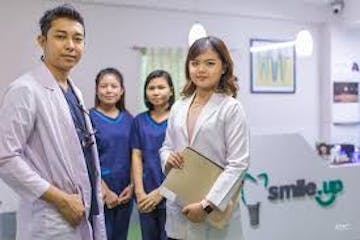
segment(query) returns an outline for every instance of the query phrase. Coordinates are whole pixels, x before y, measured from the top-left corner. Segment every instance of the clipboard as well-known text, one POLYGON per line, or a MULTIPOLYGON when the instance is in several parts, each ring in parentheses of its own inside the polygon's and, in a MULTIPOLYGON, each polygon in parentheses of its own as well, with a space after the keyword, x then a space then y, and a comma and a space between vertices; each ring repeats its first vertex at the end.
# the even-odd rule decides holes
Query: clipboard
POLYGON ((181 206, 196 202, 200 202, 207 194, 216 180, 223 170, 223 168, 213 162, 209 159, 199 153, 191 148, 189 146, 183 150, 182 154, 184 161, 184 167, 181 169, 171 169, 161 186, 160 191, 161 194, 168 199, 177 203, 181 206))
MULTIPOLYGON (((171 169, 166 178, 160 187, 160 194, 169 200, 175 202, 183 207, 191 203, 199 202, 204 199, 218 177, 223 172, 223 168, 190 147, 186 147, 183 151, 182 154, 184 161, 184 167, 181 169, 171 169)), ((240 185, 224 212, 214 209, 214 211, 208 215, 206 221, 216 228, 222 229, 227 223, 239 197, 241 184, 240 185)))

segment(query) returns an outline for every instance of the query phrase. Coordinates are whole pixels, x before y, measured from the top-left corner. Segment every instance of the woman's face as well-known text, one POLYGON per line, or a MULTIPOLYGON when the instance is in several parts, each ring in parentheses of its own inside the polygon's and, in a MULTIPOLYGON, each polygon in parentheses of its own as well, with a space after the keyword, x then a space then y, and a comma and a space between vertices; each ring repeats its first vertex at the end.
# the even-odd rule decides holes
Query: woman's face
POLYGON ((104 105, 109 106, 109 105, 114 106, 116 105, 123 93, 123 88, 122 88, 120 83, 116 76, 113 74, 105 74, 100 80, 98 85, 97 88, 97 95, 100 102, 100 105, 104 105))
POLYGON ((167 106, 169 104, 169 100, 172 94, 170 87, 167 81, 164 77, 159 77, 157 78, 151 79, 146 88, 146 97, 149 102, 156 108, 167 106))
POLYGON ((221 76, 224 72, 224 67, 221 60, 218 55, 214 50, 208 48, 208 50, 199 55, 194 59, 189 61, 189 65, 188 66, 190 78, 192 82, 196 85, 197 90, 213 91, 218 85, 220 81, 221 76))

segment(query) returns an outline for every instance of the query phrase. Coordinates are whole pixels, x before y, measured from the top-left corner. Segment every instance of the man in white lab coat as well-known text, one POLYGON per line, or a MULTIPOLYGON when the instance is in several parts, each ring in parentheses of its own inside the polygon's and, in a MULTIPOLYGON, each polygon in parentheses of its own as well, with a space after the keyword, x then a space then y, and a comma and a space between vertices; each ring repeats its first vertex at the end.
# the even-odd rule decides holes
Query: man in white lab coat
POLYGON ((40 20, 41 33, 37 40, 43 51, 42 62, 39 67, 23 75, 13 82, 6 91, 0 107, 0 177, 19 194, 21 199, 17 217, 17 239, 76 240, 105 240, 106 237, 100 189, 100 181, 99 164, 93 130, 90 121, 83 104, 81 94, 69 77, 70 70, 77 64, 83 54, 85 33, 83 18, 75 9, 68 5, 63 5, 47 11, 40 20))

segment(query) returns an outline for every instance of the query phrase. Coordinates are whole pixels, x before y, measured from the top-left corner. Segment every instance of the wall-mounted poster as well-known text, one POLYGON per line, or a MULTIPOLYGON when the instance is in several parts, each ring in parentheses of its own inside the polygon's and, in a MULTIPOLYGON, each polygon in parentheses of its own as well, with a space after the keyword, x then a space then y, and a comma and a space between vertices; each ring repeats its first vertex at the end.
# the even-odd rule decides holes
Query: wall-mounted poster
POLYGON ((333 124, 354 124, 360 123, 360 111, 358 91, 359 86, 359 82, 343 82, 335 81, 333 85, 333 102, 332 106, 333 124))
POLYGON ((358 102, 359 99, 358 94, 358 83, 356 82, 334 82, 334 100, 333 98, 334 103, 353 103, 358 102))
POLYGON ((254 93, 295 93, 295 84, 296 86, 295 77, 295 47, 293 41, 280 41, 256 39, 250 39, 250 54, 251 92, 254 93))

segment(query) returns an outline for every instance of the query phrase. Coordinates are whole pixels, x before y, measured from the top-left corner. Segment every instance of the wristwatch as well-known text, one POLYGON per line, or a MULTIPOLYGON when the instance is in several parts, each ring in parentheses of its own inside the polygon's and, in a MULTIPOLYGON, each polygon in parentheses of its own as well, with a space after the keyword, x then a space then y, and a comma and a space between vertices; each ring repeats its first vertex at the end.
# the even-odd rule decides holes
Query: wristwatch
POLYGON ((200 202, 204 211, 208 214, 209 214, 214 210, 210 204, 209 202, 204 199, 205 200, 203 200, 200 202))

